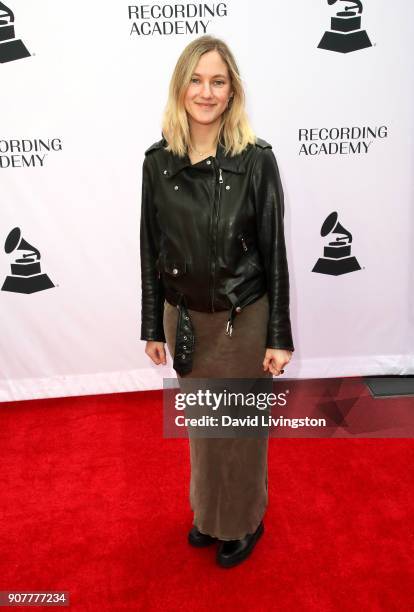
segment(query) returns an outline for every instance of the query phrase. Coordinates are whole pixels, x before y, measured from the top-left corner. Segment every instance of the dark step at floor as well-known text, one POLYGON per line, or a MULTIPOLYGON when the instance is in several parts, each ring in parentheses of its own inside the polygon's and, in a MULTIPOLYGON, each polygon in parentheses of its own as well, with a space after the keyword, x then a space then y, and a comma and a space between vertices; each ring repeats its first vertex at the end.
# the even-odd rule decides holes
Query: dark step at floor
POLYGON ((362 377, 368 387, 373 397, 382 397, 405 396, 414 396, 414 375, 408 375, 406 376, 382 376, 362 377))

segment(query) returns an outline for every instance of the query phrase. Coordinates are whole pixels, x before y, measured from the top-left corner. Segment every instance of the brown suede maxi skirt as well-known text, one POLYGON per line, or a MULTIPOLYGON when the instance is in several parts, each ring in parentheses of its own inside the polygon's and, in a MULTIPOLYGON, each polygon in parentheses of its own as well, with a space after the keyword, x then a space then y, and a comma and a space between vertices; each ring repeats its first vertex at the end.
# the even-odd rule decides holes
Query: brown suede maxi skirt
MULTIPOLYGON (((247 534, 255 531, 263 517, 268 503, 268 436, 245 438, 189 438, 191 471, 190 488, 190 505, 194 515, 193 523, 201 532, 223 540, 241 539, 247 534)), ((268 372, 264 372, 262 364, 265 353, 269 309, 268 294, 264 295, 236 315, 231 338, 224 333, 229 311, 201 312, 188 309, 195 331, 195 348, 193 358, 193 370, 183 378, 267 378, 273 376, 268 372)), ((164 330, 168 349, 172 358, 174 354, 178 309, 165 300, 164 309, 164 330)))

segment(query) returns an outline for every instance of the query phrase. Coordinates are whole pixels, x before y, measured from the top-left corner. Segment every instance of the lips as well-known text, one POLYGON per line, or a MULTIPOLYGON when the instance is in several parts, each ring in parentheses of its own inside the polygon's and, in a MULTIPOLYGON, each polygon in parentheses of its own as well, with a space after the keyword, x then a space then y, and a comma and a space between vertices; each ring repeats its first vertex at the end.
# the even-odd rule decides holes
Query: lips
POLYGON ((196 103, 198 105, 203 107, 208 108, 215 106, 214 104, 197 103, 196 103))

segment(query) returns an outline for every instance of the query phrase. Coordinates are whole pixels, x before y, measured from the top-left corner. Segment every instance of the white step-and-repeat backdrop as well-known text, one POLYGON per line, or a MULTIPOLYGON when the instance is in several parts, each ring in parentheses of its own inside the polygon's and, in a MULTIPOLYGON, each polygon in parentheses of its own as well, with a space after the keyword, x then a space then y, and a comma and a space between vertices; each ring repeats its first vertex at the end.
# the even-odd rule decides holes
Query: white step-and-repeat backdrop
POLYGON ((140 340, 140 281, 139 238, 141 171, 145 148, 161 137, 161 119, 171 74, 180 52, 189 41, 207 32, 223 38, 235 52, 245 85, 250 119, 257 135, 271 142, 281 171, 286 201, 285 222, 291 284, 291 315, 296 349, 287 372, 289 377, 305 378, 385 374, 414 374, 413 172, 414 164, 414 4, 405 0, 330 1, 232 0, 221 2, 174 2, 157 0, 134 4, 93 0, 62 3, 50 0, 8 0, 0 3, 0 170, 1 192, 0 243, 0 401, 162 388, 162 378, 175 376, 170 357, 167 366, 154 366, 144 352, 145 343, 140 340))

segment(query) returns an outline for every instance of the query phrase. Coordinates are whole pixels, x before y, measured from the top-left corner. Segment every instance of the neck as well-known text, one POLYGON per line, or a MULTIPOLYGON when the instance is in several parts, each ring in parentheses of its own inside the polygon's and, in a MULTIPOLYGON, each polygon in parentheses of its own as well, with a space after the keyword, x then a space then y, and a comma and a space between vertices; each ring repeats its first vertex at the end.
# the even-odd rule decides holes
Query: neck
POLYGON ((204 125, 190 121, 190 136, 192 145, 197 151, 202 152, 216 149, 217 140, 220 124, 220 118, 214 124, 204 125))

